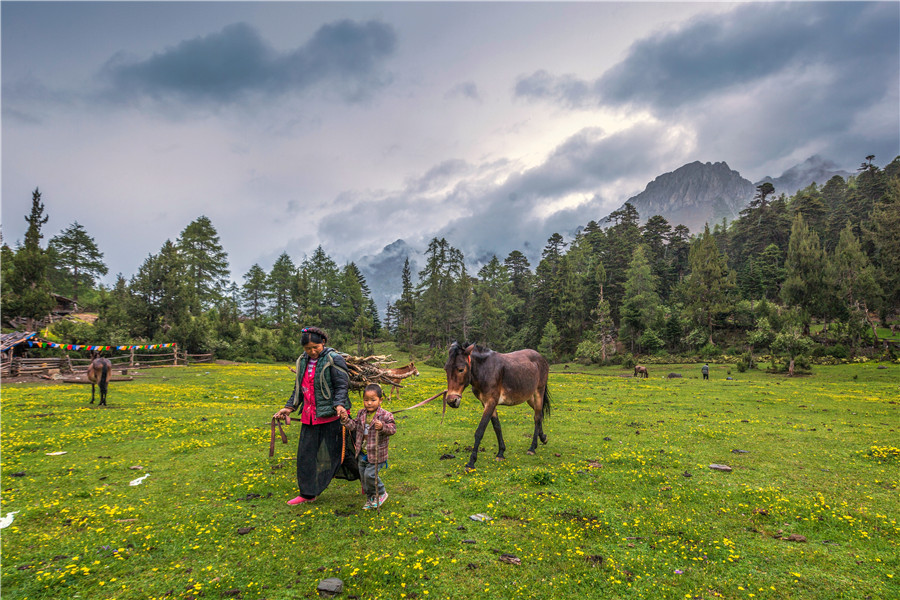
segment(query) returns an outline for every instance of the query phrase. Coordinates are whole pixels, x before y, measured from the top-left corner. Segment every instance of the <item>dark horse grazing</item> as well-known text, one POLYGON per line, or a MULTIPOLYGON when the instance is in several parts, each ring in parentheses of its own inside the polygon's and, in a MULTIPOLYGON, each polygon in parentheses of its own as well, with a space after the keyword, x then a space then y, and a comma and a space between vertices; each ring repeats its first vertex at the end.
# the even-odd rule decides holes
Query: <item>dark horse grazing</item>
POLYGON ((639 377, 648 378, 649 375, 648 370, 645 366, 638 365, 634 367, 634 377, 639 377))
POLYGON ((108 385, 111 375, 112 366, 111 361, 95 352, 92 355, 92 361, 89 366, 87 372, 87 378, 92 384, 92 398, 91 403, 93 404, 95 400, 95 387, 99 384, 100 392, 100 400, 99 405, 103 406, 107 404, 106 399, 107 397, 108 385))
POLYGON ((542 429, 543 420, 550 410, 550 400, 547 385, 549 370, 548 361, 536 351, 527 349, 503 354, 473 344, 461 346, 455 341, 449 348, 449 356, 444 368, 447 375, 447 391, 446 402, 453 408, 459 407, 464 389, 471 384, 474 395, 483 403, 484 411, 475 433, 474 445, 466 469, 474 469, 477 454, 489 420, 499 441, 497 459, 504 459, 505 446, 496 409, 498 405, 513 406, 526 402, 534 411, 534 432, 528 454, 535 454, 538 438, 546 445, 547 438, 542 429))

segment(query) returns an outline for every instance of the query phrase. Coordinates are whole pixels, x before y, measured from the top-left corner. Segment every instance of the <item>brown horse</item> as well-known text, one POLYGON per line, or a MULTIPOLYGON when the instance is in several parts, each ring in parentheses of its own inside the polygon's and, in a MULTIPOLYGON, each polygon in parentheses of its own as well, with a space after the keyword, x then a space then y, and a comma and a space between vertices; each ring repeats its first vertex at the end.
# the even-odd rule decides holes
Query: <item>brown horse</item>
POLYGON ((459 408, 463 391, 470 384, 474 395, 483 403, 484 411, 475 433, 474 445, 466 469, 473 469, 486 427, 490 420, 499 442, 497 459, 504 459, 505 445, 496 409, 498 405, 513 406, 526 402, 534 411, 534 432, 528 454, 535 454, 538 438, 546 445, 547 439, 542 427, 544 417, 549 415, 550 401, 547 385, 549 370, 548 361, 535 350, 523 350, 502 354, 473 344, 460 346, 456 341, 449 348, 449 356, 444 368, 447 376, 447 391, 446 402, 453 408, 459 408))
POLYGON ((649 375, 648 370, 645 366, 637 365, 634 368, 634 377, 639 377, 648 378, 649 375))
POLYGON ((103 406, 107 405, 106 399, 107 399, 108 384, 111 377, 112 366, 111 361, 106 358, 100 356, 98 352, 92 352, 92 361, 89 366, 87 372, 87 378, 92 384, 92 394, 91 405, 95 400, 95 387, 99 384, 100 392, 100 400, 99 405, 103 406))

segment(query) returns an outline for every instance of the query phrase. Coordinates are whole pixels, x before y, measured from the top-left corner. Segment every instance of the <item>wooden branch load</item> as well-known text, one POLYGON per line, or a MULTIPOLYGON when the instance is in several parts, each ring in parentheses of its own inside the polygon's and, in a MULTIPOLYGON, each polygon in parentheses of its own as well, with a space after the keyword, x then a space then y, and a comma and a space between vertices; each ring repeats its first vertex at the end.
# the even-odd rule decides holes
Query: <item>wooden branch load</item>
POLYGON ((405 379, 419 374, 413 362, 398 368, 386 368, 386 365, 396 362, 388 355, 376 355, 363 357, 341 354, 347 363, 350 380, 350 389, 356 391, 363 390, 368 384, 373 383, 392 386, 392 390, 403 387, 401 382, 405 379))

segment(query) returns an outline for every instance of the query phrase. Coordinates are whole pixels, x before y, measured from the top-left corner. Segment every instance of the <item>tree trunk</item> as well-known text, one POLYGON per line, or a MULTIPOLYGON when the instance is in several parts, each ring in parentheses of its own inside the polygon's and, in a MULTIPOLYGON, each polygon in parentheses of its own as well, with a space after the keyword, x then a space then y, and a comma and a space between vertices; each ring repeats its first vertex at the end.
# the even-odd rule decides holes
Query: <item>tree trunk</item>
POLYGON ((788 375, 791 377, 795 376, 794 375, 794 368, 795 362, 793 356, 790 360, 789 364, 788 375))

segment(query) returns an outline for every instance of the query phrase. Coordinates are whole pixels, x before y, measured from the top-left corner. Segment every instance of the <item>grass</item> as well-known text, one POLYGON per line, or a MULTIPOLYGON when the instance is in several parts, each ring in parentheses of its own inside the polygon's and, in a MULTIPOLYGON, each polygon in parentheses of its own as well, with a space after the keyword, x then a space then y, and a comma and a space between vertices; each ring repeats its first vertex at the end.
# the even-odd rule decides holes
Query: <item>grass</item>
MULTIPOLYGON (((204 366, 150 370, 132 382, 111 385, 108 409, 89 405, 87 386, 27 384, 2 386, 2 516, 17 510, 13 524, 2 531, 2 591, 4 599, 45 598, 312 598, 319 580, 334 576, 344 580, 346 598, 732 598, 900 598, 900 414, 900 365, 865 364, 815 368, 813 376, 792 379, 711 364, 710 382, 700 380, 699 365, 654 366, 648 380, 626 378, 622 369, 592 369, 590 374, 564 374, 561 364, 551 376, 552 414, 546 424, 550 442, 528 457, 533 414, 523 407, 501 408, 508 459, 495 462, 496 441, 489 429, 474 473, 463 471, 480 409, 468 390, 458 411, 449 408, 442 426, 439 403, 397 415, 398 433, 391 443, 390 468, 382 474, 391 497, 379 512, 363 511, 359 484, 336 480, 312 506, 289 507, 284 502, 296 494, 293 461, 299 427, 288 427, 289 445, 277 444, 275 458, 268 459, 269 419, 290 392, 292 380, 286 365, 204 366), (732 473, 710 470, 711 463, 730 464, 732 473), (681 380, 659 377, 671 370, 685 374, 681 380), (502 554, 513 554, 522 564, 502 562, 502 554), (490 515, 491 521, 471 521, 475 513, 490 515), (805 536, 806 542, 786 541, 791 534, 805 536), (147 474, 140 486, 128 483, 147 474)), ((412 405, 445 387, 442 371, 425 367, 388 409, 412 405)))

